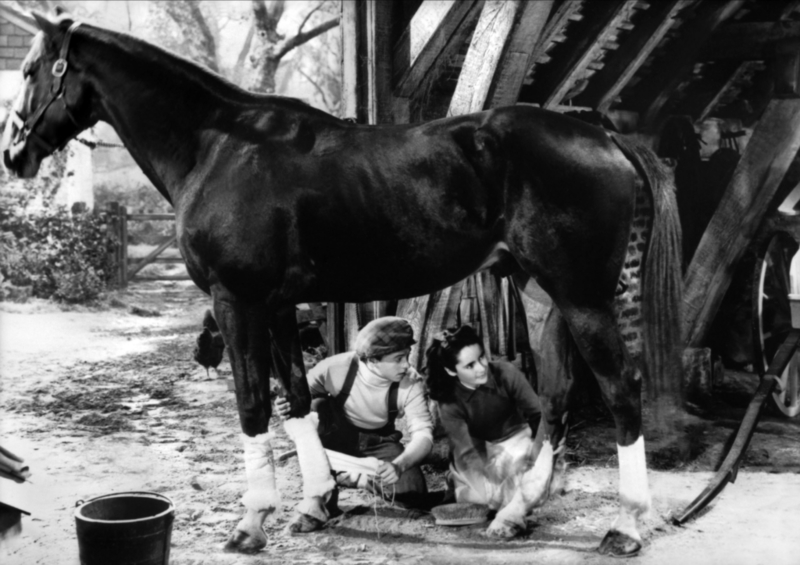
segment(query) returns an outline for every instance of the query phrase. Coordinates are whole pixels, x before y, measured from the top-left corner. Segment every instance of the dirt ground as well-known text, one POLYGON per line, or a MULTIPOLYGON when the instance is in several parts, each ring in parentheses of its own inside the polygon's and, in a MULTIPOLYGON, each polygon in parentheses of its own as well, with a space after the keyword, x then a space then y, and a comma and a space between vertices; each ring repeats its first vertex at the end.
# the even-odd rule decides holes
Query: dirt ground
MULTIPOLYGON (((594 551, 614 518, 617 506, 617 473, 613 429, 607 415, 596 409, 578 412, 568 446, 570 466, 566 491, 535 512, 526 536, 506 543, 483 538, 483 526, 448 528, 435 525, 431 515, 401 511, 373 501, 354 491, 344 491, 339 504, 346 512, 318 533, 294 536, 283 531, 301 494, 298 463, 293 456, 278 464, 278 480, 284 506, 267 520, 268 548, 256 556, 224 554, 222 546, 241 513, 240 497, 246 486, 234 397, 227 387, 231 369, 226 362, 209 375, 192 361, 192 348, 208 298, 187 282, 137 283, 127 291, 113 294, 102 308, 61 308, 50 303, 0 304, 0 444, 28 460, 34 475, 25 486, 0 480, 0 500, 27 510, 21 534, 0 543, 0 561, 7 565, 78 564, 74 516, 75 502, 108 493, 131 490, 160 492, 176 504, 171 554, 172 565, 291 563, 403 564, 512 563, 594 564, 612 562, 594 551)), ((726 378, 692 440, 692 462, 678 466, 649 452, 650 478, 655 507, 643 530, 647 546, 630 564, 800 564, 800 422, 767 418, 760 424, 739 477, 698 519, 681 528, 671 526, 668 518, 689 503, 705 486, 755 384, 726 378)), ((427 468, 431 489, 440 489, 444 461, 435 458, 427 468)), ((278 421, 273 421, 278 456, 293 449, 278 421)))

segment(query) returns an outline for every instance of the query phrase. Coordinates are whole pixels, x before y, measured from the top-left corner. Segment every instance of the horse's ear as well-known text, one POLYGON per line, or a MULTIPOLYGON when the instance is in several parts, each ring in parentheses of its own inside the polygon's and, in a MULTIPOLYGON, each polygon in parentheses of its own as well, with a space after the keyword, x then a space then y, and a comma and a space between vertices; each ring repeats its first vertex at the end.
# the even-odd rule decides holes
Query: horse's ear
POLYGON ((47 16, 36 11, 33 11, 32 13, 35 20, 40 29, 48 36, 52 36, 56 34, 58 30, 58 25, 47 16))

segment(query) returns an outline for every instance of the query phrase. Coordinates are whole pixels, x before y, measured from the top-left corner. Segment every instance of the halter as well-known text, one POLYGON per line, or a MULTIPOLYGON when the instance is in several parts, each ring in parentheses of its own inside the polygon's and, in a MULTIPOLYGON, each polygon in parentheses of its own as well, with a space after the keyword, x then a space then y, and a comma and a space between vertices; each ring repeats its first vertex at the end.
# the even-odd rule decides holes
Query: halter
MULTIPOLYGON (((47 103, 41 106, 34 114, 24 121, 24 127, 22 131, 23 139, 27 141, 28 137, 50 154, 64 146, 66 142, 59 147, 55 147, 34 130, 48 109, 55 101, 60 100, 66 114, 79 131, 81 128, 68 106, 64 97, 64 83, 63 79, 68 69, 67 57, 72 34, 81 22, 74 22, 68 29, 61 47, 59 58, 54 64, 51 72, 55 78, 51 87, 51 96, 47 103)), ((22 123, 22 116, 16 111, 17 119, 22 123)))

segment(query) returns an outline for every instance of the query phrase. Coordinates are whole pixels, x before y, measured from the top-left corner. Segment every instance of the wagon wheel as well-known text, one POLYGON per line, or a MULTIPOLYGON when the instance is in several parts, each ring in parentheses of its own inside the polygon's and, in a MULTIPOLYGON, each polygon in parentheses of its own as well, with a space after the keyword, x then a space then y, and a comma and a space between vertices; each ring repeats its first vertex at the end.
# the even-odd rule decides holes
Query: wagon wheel
MULTIPOLYGON (((790 306, 788 296, 790 289, 789 270, 792 258, 799 245, 785 232, 777 232, 769 238, 761 248, 756 260, 753 289, 753 354, 754 368, 759 375, 763 376, 778 349, 792 328, 790 306)), ((793 417, 800 414, 800 360, 796 353, 780 378, 780 390, 772 395, 773 405, 777 412, 785 417, 793 417)))

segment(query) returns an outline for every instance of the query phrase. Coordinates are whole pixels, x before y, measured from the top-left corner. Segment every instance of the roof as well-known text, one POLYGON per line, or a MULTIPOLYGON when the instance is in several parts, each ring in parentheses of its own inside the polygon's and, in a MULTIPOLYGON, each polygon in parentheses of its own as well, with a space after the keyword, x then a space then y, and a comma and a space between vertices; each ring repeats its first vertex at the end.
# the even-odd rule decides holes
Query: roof
POLYGON ((30 14, 16 8, 16 7, 2 3, 4 4, 0 4, 0 18, 6 19, 6 20, 20 28, 34 35, 38 33, 39 29, 34 19, 30 14))
MULTIPOLYGON (((667 115, 687 115, 697 122, 712 117, 741 119, 745 124, 756 122, 771 97, 770 66, 777 58, 800 54, 800 2, 795 0, 605 0, 601 2, 586 0, 554 0, 543 26, 531 19, 530 33, 539 35, 523 68, 524 80, 516 102, 536 104, 549 109, 563 110, 565 106, 604 112, 622 111, 637 114, 640 124, 653 124, 667 115), (781 52, 781 45, 789 45, 788 50, 781 52)), ((470 27, 463 35, 462 43, 426 88, 426 95, 437 94, 444 100, 454 92, 480 12, 479 2, 472 17, 466 16, 461 25, 470 27)), ((526 15, 538 2, 523 2, 514 34, 521 34, 526 15)), ((510 44, 519 39, 512 34, 505 47, 504 62, 509 56, 510 44)))

